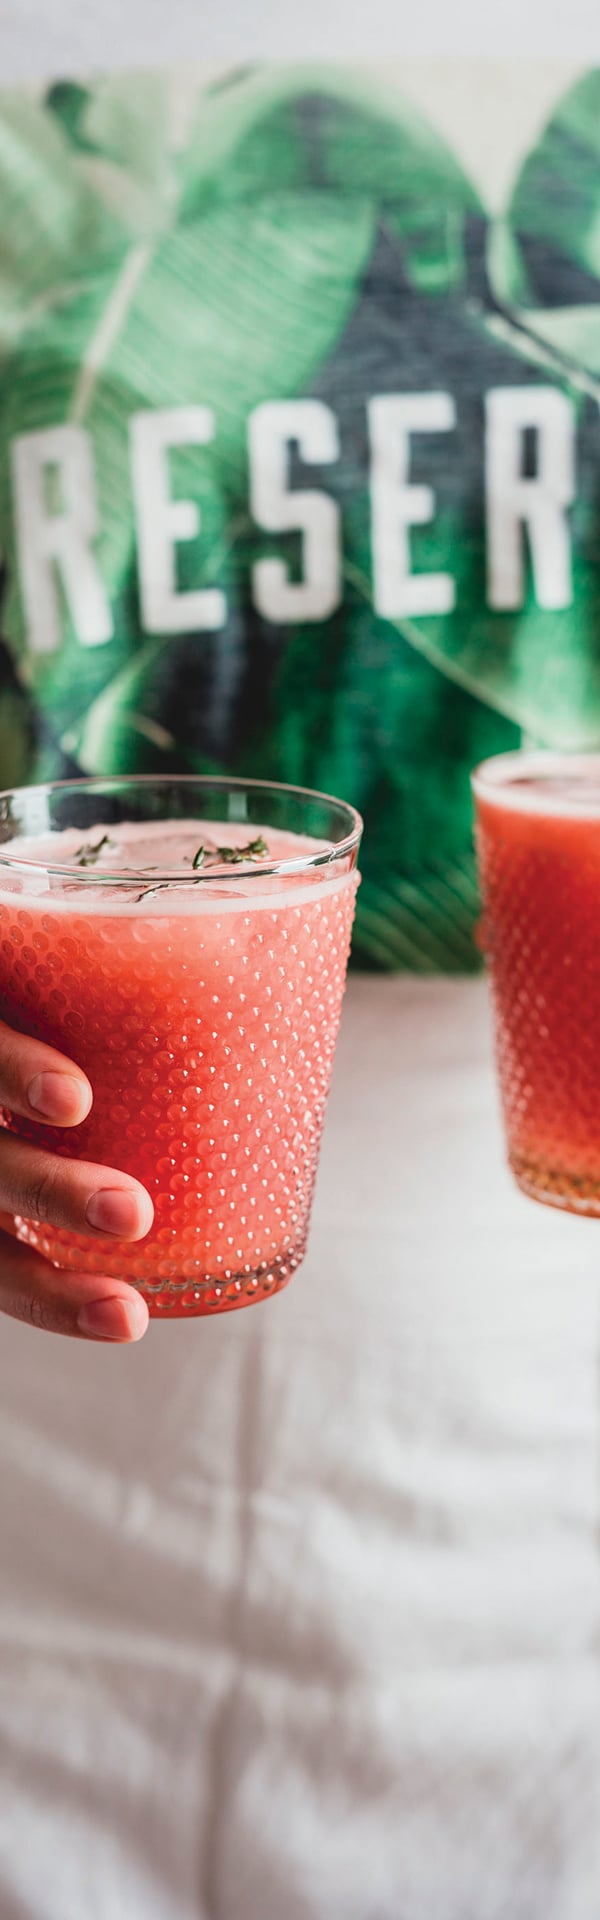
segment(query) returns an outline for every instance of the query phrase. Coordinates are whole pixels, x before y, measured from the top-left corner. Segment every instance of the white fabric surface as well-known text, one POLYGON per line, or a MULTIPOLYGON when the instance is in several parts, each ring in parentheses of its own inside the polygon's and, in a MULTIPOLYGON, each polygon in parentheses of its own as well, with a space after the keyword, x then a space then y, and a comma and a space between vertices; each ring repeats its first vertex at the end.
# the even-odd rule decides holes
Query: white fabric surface
POLYGON ((600 1229, 535 1207, 514 1192, 502 1164, 484 983, 353 978, 346 1003, 307 1264, 280 1300, 219 1321, 156 1327, 134 1351, 83 1348, 0 1322, 0 1393, 3 1471, 0 1495, 0 1920, 597 1920, 600 1895, 600 1585, 597 1551, 597 1383, 600 1229))

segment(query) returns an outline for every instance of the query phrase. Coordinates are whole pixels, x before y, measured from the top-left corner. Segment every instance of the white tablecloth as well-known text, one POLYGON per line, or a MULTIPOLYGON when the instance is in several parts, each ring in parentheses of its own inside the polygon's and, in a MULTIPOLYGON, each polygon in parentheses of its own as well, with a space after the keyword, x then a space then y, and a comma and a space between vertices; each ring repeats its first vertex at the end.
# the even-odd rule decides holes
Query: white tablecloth
POLYGON ((3 1470, 0 1491, 0 1920, 598 1920, 600 1900, 600 1605, 597 1436, 600 1228, 535 1207, 514 1192, 502 1164, 484 983, 353 978, 346 1003, 307 1263, 280 1300, 219 1321, 155 1327, 135 1350, 85 1348, 0 1321, 0 1412, 3 1470))

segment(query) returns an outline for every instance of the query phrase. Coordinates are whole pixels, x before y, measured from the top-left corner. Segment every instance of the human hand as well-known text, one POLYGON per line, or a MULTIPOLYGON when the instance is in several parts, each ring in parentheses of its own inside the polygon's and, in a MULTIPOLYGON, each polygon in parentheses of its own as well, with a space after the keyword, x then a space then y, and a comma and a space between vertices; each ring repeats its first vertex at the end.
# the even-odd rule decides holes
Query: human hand
MULTIPOLYGON (((153 1218, 153 1204, 144 1186, 126 1174, 87 1162, 64 1158, 0 1130, 0 1227, 12 1227, 12 1214, 89 1235, 91 1240, 109 1245, 113 1239, 137 1241, 149 1231, 153 1218)), ((0 1232, 0 1311, 40 1328, 85 1339, 128 1342, 140 1339, 148 1324, 148 1308, 139 1293, 123 1280, 59 1269, 14 1237, 14 1232, 0 1232)), ((0 1104, 16 1115, 62 1127, 75 1126, 86 1118, 92 1105, 93 1091, 83 1071, 55 1049, 0 1023, 0 1104)))

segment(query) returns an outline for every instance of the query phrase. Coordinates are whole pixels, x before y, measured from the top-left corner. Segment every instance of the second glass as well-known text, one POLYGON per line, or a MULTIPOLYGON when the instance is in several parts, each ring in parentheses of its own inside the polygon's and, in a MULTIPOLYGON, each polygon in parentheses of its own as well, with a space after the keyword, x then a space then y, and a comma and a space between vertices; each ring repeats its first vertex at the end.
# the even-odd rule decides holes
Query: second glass
POLYGON ((600 755, 576 756, 521 752, 495 758, 481 765, 472 777, 477 813, 477 846, 483 898, 483 942, 491 973, 499 1073, 510 1166, 520 1187, 533 1198, 573 1212, 600 1217, 600 755))
POLYGON ((95 1099, 89 1118, 69 1133, 4 1115, 5 1126, 60 1153, 118 1167, 143 1182, 154 1200, 154 1226, 136 1245, 97 1245, 84 1236, 18 1218, 17 1233, 60 1267, 122 1276, 140 1288, 153 1314, 201 1314, 243 1306, 283 1288, 303 1256, 345 978, 355 901, 361 821, 345 803, 301 790, 230 779, 81 780, 0 795, 0 982, 3 1016, 12 1025, 51 1043, 79 1063, 91 1081, 95 1099))

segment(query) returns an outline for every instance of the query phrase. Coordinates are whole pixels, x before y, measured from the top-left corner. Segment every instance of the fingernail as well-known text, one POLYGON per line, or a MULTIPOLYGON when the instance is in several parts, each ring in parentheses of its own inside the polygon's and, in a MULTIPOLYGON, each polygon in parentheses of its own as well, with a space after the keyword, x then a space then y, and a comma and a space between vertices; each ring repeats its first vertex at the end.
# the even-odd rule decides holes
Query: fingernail
POLYGON ((88 1114, 91 1102, 88 1089, 75 1077, 64 1073, 51 1070, 36 1074, 27 1088, 27 1097, 31 1109, 51 1121, 70 1121, 74 1125, 88 1114))
POLYGON ((137 1341, 144 1335, 148 1322, 148 1312, 143 1300, 133 1294, 130 1300, 114 1296, 86 1303, 80 1310, 78 1317, 78 1328, 84 1334, 112 1341, 137 1341))
POLYGON ((97 1192, 90 1197, 86 1207, 86 1220, 96 1230, 122 1238, 136 1237, 149 1230, 151 1222, 147 1215, 149 1203, 142 1197, 130 1190, 114 1189, 104 1189, 97 1192))

